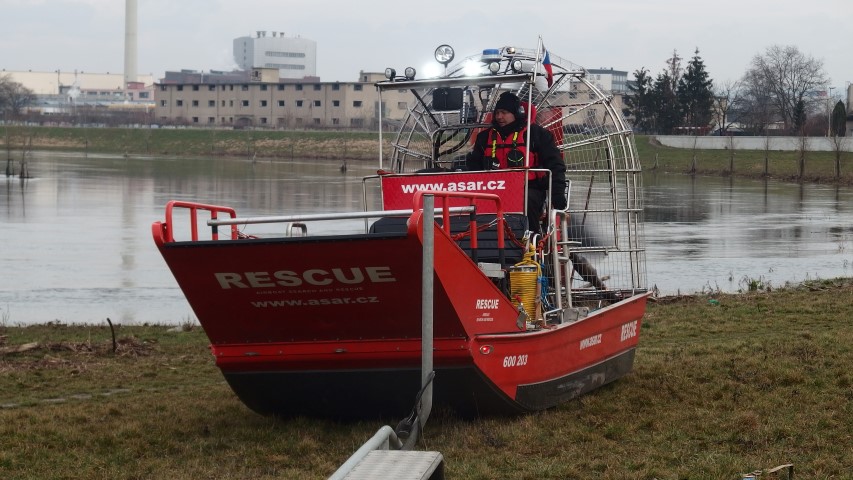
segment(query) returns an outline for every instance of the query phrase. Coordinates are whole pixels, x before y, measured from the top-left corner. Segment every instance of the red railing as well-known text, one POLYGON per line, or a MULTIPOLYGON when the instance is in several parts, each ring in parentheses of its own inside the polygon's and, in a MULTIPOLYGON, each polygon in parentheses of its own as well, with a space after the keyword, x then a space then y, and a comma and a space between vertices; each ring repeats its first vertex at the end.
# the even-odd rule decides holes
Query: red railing
MULTIPOLYGON (((436 202, 435 208, 442 207, 442 229, 451 237, 451 232, 449 203, 451 198, 468 199, 468 205, 476 207, 475 202, 479 200, 492 201, 495 205, 497 228, 497 246, 499 251, 503 253, 505 246, 505 226, 504 213, 500 197, 494 194, 474 192, 459 192, 424 190, 418 190, 413 197, 413 210, 417 211, 423 208, 422 196, 426 194, 433 195, 437 201, 441 200, 441 206, 436 202)), ((477 235, 478 229, 475 212, 469 215, 469 229, 471 233, 470 247, 473 253, 478 248, 477 241, 477 235)), ((474 256, 476 262, 476 252, 474 256)))
MULTIPOLYGON (((210 205, 192 202, 176 201, 168 201, 166 208, 165 219, 166 227, 166 242, 174 242, 173 211, 176 208, 184 208, 189 210, 191 229, 191 239, 197 242, 199 238, 198 223, 198 211, 206 211, 210 212, 210 219, 214 220, 218 218, 218 213, 226 213, 232 218, 236 218, 236 213, 233 208, 220 206, 210 205)), ((211 227, 211 240, 219 240, 218 226, 215 225, 211 227)), ((238 233, 237 225, 231 225, 231 240, 239 238, 238 233)))

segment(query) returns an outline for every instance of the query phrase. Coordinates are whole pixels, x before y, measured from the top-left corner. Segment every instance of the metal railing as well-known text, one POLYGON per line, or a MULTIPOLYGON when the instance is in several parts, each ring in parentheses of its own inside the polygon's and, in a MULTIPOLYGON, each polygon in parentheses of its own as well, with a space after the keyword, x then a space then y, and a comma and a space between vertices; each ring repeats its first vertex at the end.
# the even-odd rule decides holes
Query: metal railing
MULTIPOLYGON (((234 208, 199 203, 179 201, 171 201, 166 204, 165 221, 167 227, 166 232, 166 242, 174 242, 173 214, 175 208, 185 208, 189 210, 191 226, 191 239, 197 242, 199 238, 198 231, 198 211, 208 211, 210 214, 211 221, 218 220, 218 213, 227 213, 232 219, 237 216, 234 208)), ((237 238, 238 232, 236 225, 232 225, 231 234, 231 238, 237 238)), ((218 229, 214 226, 211 233, 213 241, 218 239, 218 229)))

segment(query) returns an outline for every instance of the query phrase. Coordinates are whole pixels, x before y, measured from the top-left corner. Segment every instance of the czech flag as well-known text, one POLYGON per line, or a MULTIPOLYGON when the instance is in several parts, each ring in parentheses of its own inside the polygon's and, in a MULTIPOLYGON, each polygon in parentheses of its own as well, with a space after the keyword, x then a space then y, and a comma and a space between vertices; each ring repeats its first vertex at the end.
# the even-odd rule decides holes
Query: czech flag
POLYGON ((553 81, 553 72, 549 54, 547 50, 543 47, 544 51, 544 55, 542 63, 546 73, 546 79, 549 89, 552 85, 553 81))

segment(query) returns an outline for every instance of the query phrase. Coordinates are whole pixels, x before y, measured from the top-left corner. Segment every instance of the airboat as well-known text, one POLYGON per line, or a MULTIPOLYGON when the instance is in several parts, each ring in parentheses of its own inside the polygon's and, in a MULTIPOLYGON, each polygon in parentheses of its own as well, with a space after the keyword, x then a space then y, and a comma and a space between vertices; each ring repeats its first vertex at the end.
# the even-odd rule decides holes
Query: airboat
POLYGON ((250 409, 262 414, 350 419, 406 416, 429 382, 434 404, 467 416, 523 413, 552 408, 622 377, 631 372, 648 295, 642 225, 641 171, 631 131, 609 96, 588 79, 583 69, 545 50, 541 45, 533 49, 509 47, 484 50, 455 62, 453 48, 443 45, 434 52, 443 72, 435 78, 418 79, 414 70, 386 70, 386 80, 376 83, 380 95, 405 91, 411 96, 404 119, 395 122, 396 135, 388 132, 388 122, 380 118, 378 173, 363 179, 364 210, 306 215, 294 211, 266 217, 241 217, 230 207, 175 200, 166 204, 164 220, 152 224, 153 238, 208 337, 214 361, 235 393, 250 409), (567 164, 568 207, 560 211, 547 204, 541 234, 527 224, 527 168, 465 172, 463 162, 477 132, 487 129, 497 97, 510 90, 526 102, 529 119, 551 132, 567 164), (353 232, 314 235, 312 224, 357 219, 353 232), (281 233, 259 236, 243 233, 247 225, 282 224, 281 233), (422 367, 423 354, 432 354, 432 369, 425 377, 422 367))

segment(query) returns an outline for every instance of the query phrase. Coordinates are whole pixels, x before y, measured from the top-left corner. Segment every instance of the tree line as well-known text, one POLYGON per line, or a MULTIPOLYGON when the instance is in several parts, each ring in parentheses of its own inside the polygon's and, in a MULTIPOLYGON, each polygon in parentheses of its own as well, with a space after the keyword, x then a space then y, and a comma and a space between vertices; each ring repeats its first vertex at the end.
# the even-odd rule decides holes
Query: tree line
POLYGON ((10 75, 0 75, 0 118, 5 119, 10 117, 14 118, 18 116, 23 112, 24 108, 35 102, 35 96, 33 91, 19 83, 12 81, 10 75))
MULTIPOLYGON (((828 96, 819 96, 829 81, 822 61, 799 51, 798 47, 774 45, 754 56, 743 76, 739 80, 714 83, 698 49, 683 68, 681 58, 675 50, 666 61, 665 68, 655 76, 645 67, 635 70, 633 83, 629 83, 629 94, 625 96, 623 112, 638 133, 661 134, 707 134, 712 130, 721 135, 732 134, 735 123, 744 134, 766 135, 772 132, 784 135, 818 135, 845 136, 846 112, 843 102, 839 101, 833 107, 828 96)), ((0 120, 20 119, 36 98, 32 90, 12 80, 9 75, 0 75, 0 120)), ((86 113, 106 121, 108 116, 94 110, 86 113)))
POLYGON ((754 56, 741 79, 717 83, 713 81, 697 48, 684 69, 681 65, 682 58, 674 50, 664 69, 654 77, 647 68, 642 67, 634 72, 634 83, 628 86, 630 93, 625 99, 623 112, 633 123, 635 130, 642 133, 663 134, 687 133, 692 134, 706 134, 713 128, 715 133, 722 135, 731 134, 735 123, 744 134, 767 135, 772 131, 785 135, 822 135, 845 136, 846 113, 843 102, 837 102, 829 115, 830 99, 824 90, 829 81, 822 61, 799 51, 796 46, 781 46, 775 45, 754 56))

